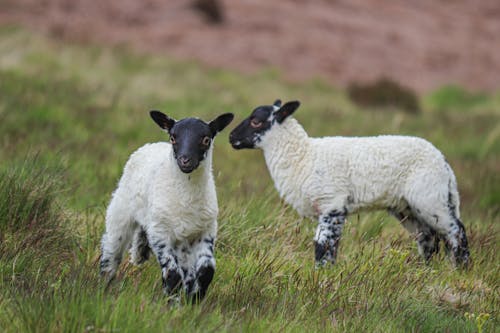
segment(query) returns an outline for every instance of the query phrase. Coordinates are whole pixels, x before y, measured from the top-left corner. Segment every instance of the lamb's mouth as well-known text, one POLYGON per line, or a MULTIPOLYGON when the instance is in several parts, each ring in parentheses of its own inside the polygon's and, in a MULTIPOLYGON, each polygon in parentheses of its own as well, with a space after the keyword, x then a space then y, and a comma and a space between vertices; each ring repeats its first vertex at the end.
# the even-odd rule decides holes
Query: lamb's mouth
POLYGON ((233 148, 237 150, 246 149, 251 149, 255 148, 255 145, 253 143, 249 143, 248 141, 244 139, 245 140, 230 140, 230 142, 233 148))
POLYGON ((188 174, 193 172, 197 167, 197 165, 195 166, 184 166, 184 167, 179 165, 179 169, 184 173, 188 174))
POLYGON ((232 147, 235 149, 240 149, 242 148, 242 144, 241 141, 237 140, 239 141, 231 142, 232 147))

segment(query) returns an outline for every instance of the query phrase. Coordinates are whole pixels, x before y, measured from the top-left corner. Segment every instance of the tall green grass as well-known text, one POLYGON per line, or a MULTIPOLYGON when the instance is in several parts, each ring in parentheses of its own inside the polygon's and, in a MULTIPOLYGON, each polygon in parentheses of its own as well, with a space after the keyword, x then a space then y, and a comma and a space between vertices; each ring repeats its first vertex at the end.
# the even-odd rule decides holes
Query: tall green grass
POLYGON ((423 113, 414 116, 395 109, 366 110, 353 105, 344 92, 317 80, 300 84, 283 83, 278 72, 263 72, 248 76, 120 49, 63 44, 15 29, 0 30, 0 233, 0 329, 5 332, 206 331, 272 331, 477 332, 477 322, 471 315, 489 314, 482 331, 489 332, 499 327, 499 248, 500 102, 496 94, 481 96, 481 101, 457 110, 432 94, 422 99, 423 113), (281 202, 269 177, 260 151, 232 151, 223 132, 216 140, 214 165, 220 208, 216 275, 205 301, 198 306, 169 307, 161 292, 160 272, 154 259, 139 268, 123 263, 115 283, 105 292, 98 276, 99 241, 103 230, 105 208, 128 156, 143 143, 167 139, 149 118, 147 110, 157 108, 176 118, 195 115, 207 120, 222 112, 235 112, 237 123, 257 105, 269 103, 277 98, 302 100, 297 116, 311 135, 372 135, 386 133, 424 136, 441 149, 456 172, 462 198, 461 212, 470 240, 473 264, 469 271, 454 270, 443 254, 425 266, 418 256, 414 242, 398 223, 383 213, 352 215, 344 231, 337 265, 321 270, 314 270, 312 239, 316 223, 299 218, 293 210, 281 202))

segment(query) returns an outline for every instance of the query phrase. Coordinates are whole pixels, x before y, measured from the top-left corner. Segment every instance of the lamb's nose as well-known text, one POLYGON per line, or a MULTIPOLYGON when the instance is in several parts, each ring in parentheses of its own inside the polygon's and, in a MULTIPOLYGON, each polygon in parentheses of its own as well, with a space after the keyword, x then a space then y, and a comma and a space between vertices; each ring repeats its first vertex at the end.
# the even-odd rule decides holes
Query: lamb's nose
POLYGON ((179 156, 179 161, 182 167, 183 166, 189 166, 191 161, 191 159, 187 157, 183 156, 181 156, 180 158, 179 156))

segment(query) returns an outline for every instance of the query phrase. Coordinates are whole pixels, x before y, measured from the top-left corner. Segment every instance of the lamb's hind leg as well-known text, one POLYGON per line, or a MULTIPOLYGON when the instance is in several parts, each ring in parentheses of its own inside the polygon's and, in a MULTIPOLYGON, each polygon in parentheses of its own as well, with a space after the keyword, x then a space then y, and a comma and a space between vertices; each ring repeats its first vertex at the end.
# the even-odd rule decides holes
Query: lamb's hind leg
POLYGON ((455 266, 468 266, 470 255, 468 247, 468 243, 464 226, 460 220, 453 214, 449 212, 439 212, 427 217, 429 221, 428 223, 433 223, 434 227, 438 231, 440 235, 439 237, 444 240, 446 250, 452 261, 455 266))
MULTIPOLYGON (((455 211, 445 205, 438 202, 434 202, 434 207, 429 204, 414 207, 415 213, 422 225, 434 231, 433 236, 436 240, 440 239, 444 240, 446 249, 452 260, 456 266, 467 266, 469 259, 469 255, 468 244, 464 227, 462 223, 456 215, 455 211), (432 207, 432 210, 425 208, 432 207)), ((423 237, 425 241, 427 238, 423 237)))
POLYGON ((414 235, 416 241, 419 254, 423 257, 426 262, 429 262, 433 255, 439 253, 439 242, 440 238, 436 231, 424 223, 419 221, 411 212, 408 208, 407 210, 401 211, 389 210, 389 212, 399 220, 405 229, 407 229, 410 234, 414 235))
POLYGON ((347 212, 344 208, 343 210, 331 210, 325 214, 321 214, 318 221, 318 225, 314 239, 315 245, 315 255, 316 267, 322 267, 328 262, 334 264, 336 259, 339 244, 343 227, 347 216, 347 212))
POLYGON ((469 261, 469 251, 464 227, 459 218, 460 216, 458 207, 459 201, 455 180, 450 167, 446 164, 446 170, 437 170, 432 174, 425 174, 419 175, 408 183, 408 194, 406 199, 413 215, 424 225, 435 231, 440 238, 444 240, 446 248, 452 260, 455 265, 467 265, 469 261), (448 178, 448 183, 442 180, 448 178))
POLYGON ((461 266, 468 267, 470 255, 468 247, 468 243, 464 226, 460 220, 457 217, 453 222, 449 222, 449 231, 445 237, 446 245, 448 249, 453 261, 456 266, 461 266))

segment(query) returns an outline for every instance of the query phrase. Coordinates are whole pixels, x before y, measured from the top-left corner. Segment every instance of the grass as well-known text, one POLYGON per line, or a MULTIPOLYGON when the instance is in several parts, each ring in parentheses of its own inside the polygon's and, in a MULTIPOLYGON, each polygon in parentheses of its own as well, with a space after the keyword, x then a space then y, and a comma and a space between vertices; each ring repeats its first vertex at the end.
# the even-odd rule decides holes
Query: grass
POLYGON ((470 95, 455 89, 450 93, 437 92, 421 98, 422 112, 415 116, 396 109, 367 111, 352 104, 345 93, 318 80, 297 84, 285 83, 274 70, 245 76, 232 72, 205 68, 195 63, 181 62, 158 56, 138 54, 128 50, 64 44, 14 28, 0 29, 0 166, 0 329, 4 332, 200 331, 290 331, 457 332, 494 331, 499 325, 499 296, 500 132, 500 94, 470 95), (232 151, 227 141, 227 131, 217 137, 214 162, 220 209, 216 276, 205 301, 200 306, 169 307, 161 293, 160 272, 153 260, 138 268, 123 263, 117 281, 105 293, 98 277, 99 240, 103 230, 105 209, 128 155, 144 143, 167 139, 146 114, 149 109, 159 109, 176 118, 195 115, 207 120, 223 112, 235 112, 237 123, 257 105, 270 103, 276 98, 301 100, 303 105, 296 115, 311 135, 370 135, 388 133, 424 136, 441 149, 456 172, 462 199, 461 212, 469 235, 474 266, 468 271, 454 270, 442 254, 428 265, 423 264, 409 235, 390 217, 382 213, 352 215, 345 229, 337 266, 314 270, 312 240, 316 223, 302 219, 280 201, 269 177, 260 151, 232 151), (482 314, 490 315, 482 327, 476 319, 482 314))

